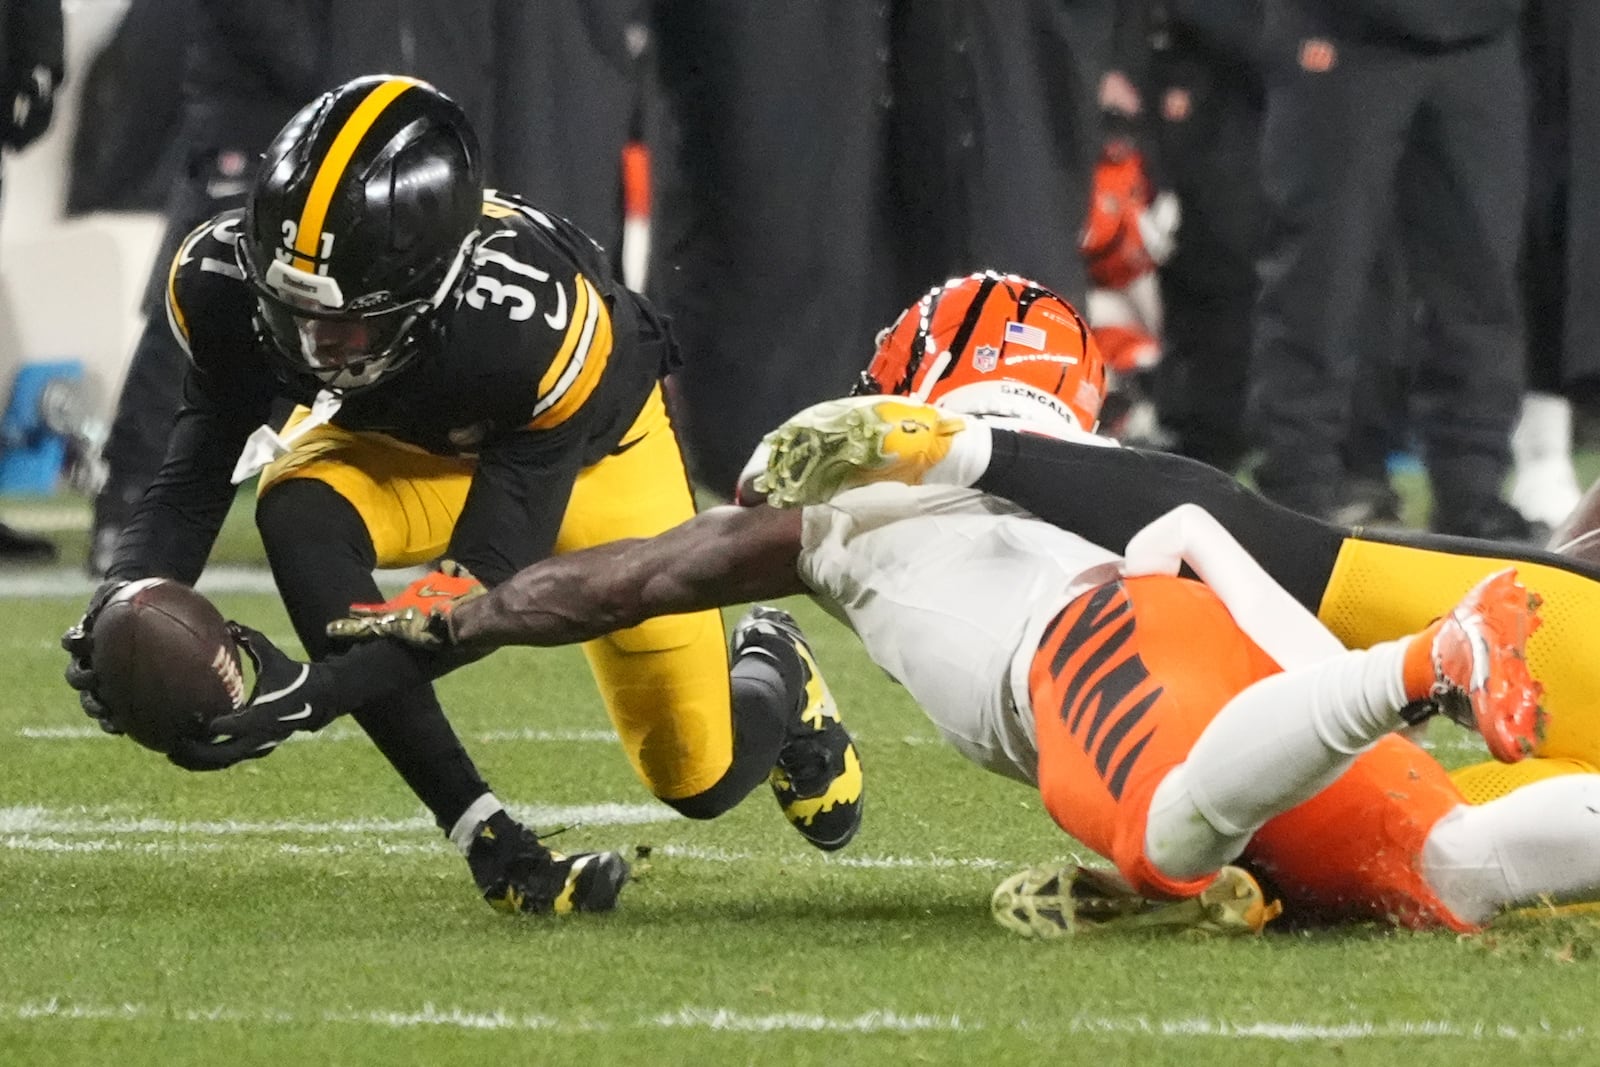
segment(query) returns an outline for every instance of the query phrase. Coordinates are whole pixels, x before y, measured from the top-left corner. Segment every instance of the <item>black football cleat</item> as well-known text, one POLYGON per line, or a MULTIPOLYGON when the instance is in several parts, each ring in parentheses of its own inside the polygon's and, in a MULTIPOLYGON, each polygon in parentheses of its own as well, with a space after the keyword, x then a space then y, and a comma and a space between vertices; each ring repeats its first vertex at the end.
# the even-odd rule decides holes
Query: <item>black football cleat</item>
POLYGON ((793 617, 781 610, 758 605, 751 608, 735 627, 733 645, 736 657, 756 647, 780 644, 793 650, 799 660, 804 680, 804 693, 768 781, 786 818, 809 843, 828 852, 844 847, 859 830, 862 815, 863 781, 859 755, 839 716, 837 706, 815 662, 812 652, 793 617))
POLYGON ((502 809, 478 824, 466 857, 476 883, 489 906, 506 913, 560 914, 611 911, 631 871, 626 860, 616 852, 581 853, 569 856, 549 850, 533 831, 512 819, 502 809))

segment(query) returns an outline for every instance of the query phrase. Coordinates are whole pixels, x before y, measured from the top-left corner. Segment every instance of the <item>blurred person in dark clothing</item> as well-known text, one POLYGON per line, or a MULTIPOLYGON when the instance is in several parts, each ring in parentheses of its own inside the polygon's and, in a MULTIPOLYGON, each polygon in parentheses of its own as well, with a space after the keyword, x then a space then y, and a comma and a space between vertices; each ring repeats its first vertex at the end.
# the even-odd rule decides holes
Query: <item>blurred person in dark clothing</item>
POLYGON ((1530 141, 1527 228, 1522 274, 1529 380, 1520 420, 1512 442, 1515 467, 1510 500, 1528 519, 1558 525, 1578 502, 1580 488, 1573 466, 1573 401, 1590 410, 1600 398, 1600 196, 1592 177, 1600 168, 1600 68, 1593 60, 1600 48, 1600 7, 1574 0, 1530 0, 1525 10, 1523 42, 1529 85, 1530 141))
MULTIPOLYGON (((60 0, 0 0, 0 101, 6 108, 0 115, 0 143, 11 152, 22 151, 43 135, 52 122, 54 95, 64 76, 63 21, 60 0)), ((0 522, 0 561, 41 562, 53 559, 56 553, 53 543, 0 522)))
POLYGON ((1173 254, 1159 270, 1165 315, 1162 362, 1156 370, 1156 400, 1164 429, 1174 434, 1174 450, 1230 472, 1241 466, 1248 446, 1244 423, 1257 255, 1260 249, 1262 202, 1259 169, 1265 62, 1261 38, 1261 0, 1154 0, 1150 6, 1150 121, 1158 145, 1165 182, 1177 195, 1183 211, 1173 254))
POLYGON ((0 117, 0 140, 12 151, 22 151, 44 134, 53 119, 54 95, 64 76, 63 21, 60 0, 0 0, 0 95, 8 106, 5 114, 0 117))
POLYGON ((120 530, 163 462, 187 362, 162 309, 169 266, 184 237, 218 212, 242 205, 262 151, 284 122, 322 86, 321 46, 328 0, 262 0, 246 4, 231 0, 188 0, 187 33, 180 132, 182 168, 166 202, 166 231, 142 300, 146 320, 126 373, 104 451, 108 477, 96 496, 87 569, 94 575, 103 575, 112 557, 120 530))
POLYGON ((511 188, 566 217, 598 239, 616 265, 622 232, 621 151, 636 113, 643 70, 630 40, 630 28, 648 22, 651 0, 544 0, 538 3, 502 3, 495 0, 341 0, 329 8, 325 54, 327 86, 375 72, 393 72, 425 79, 456 99, 481 134, 486 172, 492 186, 511 188))
POLYGON ((676 377, 686 442, 698 481, 725 495, 759 436, 794 406, 840 394, 860 371, 853 356, 898 309, 937 280, 999 262, 1081 302, 1086 278, 1078 246, 1101 136, 1094 94, 1110 56, 1112 0, 1007 0, 877 3, 751 4, 744 0, 657 5, 654 16, 664 93, 676 125, 678 166, 661 188, 661 229, 653 242, 652 292, 672 318, 686 361, 676 377))
POLYGON ((105 44, 89 58, 81 75, 68 166, 64 213, 69 219, 95 212, 164 212, 187 147, 179 142, 183 116, 183 90, 188 34, 172 30, 192 23, 195 0, 132 0, 105 44))
POLYGON ((1435 501, 1431 524, 1439 532, 1524 540, 1532 531, 1498 493, 1510 465, 1509 439, 1523 387, 1522 340, 1515 272, 1526 186, 1523 80, 1517 44, 1518 0, 1284 0, 1267 8, 1265 42, 1270 58, 1262 159, 1267 225, 1255 324, 1250 411, 1265 454, 1255 480, 1268 497, 1313 515, 1330 516, 1339 498, 1354 385, 1360 370, 1358 322, 1383 228, 1396 218, 1409 284, 1422 311, 1420 352, 1411 400, 1435 501))

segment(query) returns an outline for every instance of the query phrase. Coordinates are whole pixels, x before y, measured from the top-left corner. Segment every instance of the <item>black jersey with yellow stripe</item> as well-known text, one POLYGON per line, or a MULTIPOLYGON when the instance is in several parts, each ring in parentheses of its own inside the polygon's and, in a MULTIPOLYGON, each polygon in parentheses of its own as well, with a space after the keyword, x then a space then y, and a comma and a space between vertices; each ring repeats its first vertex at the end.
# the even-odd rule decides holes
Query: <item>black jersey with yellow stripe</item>
MULTIPOLYGON (((601 249, 573 225, 510 197, 491 195, 484 202, 473 263, 456 302, 440 311, 445 318, 434 349, 382 382, 346 397, 332 422, 348 431, 375 432, 440 455, 478 458, 471 492, 453 533, 450 552, 487 581, 499 580, 550 551, 578 470, 615 450, 643 407, 672 354, 666 330, 642 298, 609 279, 601 249)), ((165 464, 123 534, 110 574, 118 578, 167 575, 194 582, 235 495, 229 475, 250 434, 283 399, 310 404, 321 386, 274 352, 255 330, 255 298, 234 254, 242 223, 240 212, 226 212, 203 224, 183 242, 168 275, 167 300, 170 324, 192 360, 165 464)))
MULTIPOLYGON (((591 463, 610 451, 633 420, 663 369, 661 347, 637 342, 643 301, 609 278, 603 251, 571 223, 513 197, 491 194, 485 198, 472 265, 456 304, 442 309, 441 341, 412 365, 369 388, 347 396, 333 423, 348 430, 379 432, 440 455, 471 455, 506 435, 552 431, 591 463)), ((289 399, 308 403, 320 386, 314 378, 298 375, 269 349, 254 327, 255 299, 233 253, 242 224, 242 211, 222 213, 189 236, 175 258, 167 291, 170 323, 204 379, 255 376, 289 399)))

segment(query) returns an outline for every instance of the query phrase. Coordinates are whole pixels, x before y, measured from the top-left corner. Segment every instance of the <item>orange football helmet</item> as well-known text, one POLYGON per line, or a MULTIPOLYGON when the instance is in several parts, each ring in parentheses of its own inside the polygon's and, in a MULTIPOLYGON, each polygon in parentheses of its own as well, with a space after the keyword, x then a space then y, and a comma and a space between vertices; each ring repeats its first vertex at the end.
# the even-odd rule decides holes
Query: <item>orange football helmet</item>
POLYGON ((1106 373, 1102 355, 1087 324, 1067 301, 1035 282, 1014 275, 986 271, 946 281, 930 290, 878 335, 875 355, 852 395, 895 394, 937 404, 957 413, 1013 418, 1039 427, 1068 422, 1077 431, 1094 431, 1106 391, 1106 373))

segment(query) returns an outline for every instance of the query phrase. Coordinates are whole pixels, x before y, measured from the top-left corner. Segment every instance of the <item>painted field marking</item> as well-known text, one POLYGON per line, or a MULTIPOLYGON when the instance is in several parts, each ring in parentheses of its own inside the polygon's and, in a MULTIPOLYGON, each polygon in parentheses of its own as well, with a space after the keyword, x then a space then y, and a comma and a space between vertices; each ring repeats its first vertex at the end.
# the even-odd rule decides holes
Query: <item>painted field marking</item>
MULTIPOLYGON (((99 584, 101 580, 88 577, 80 567, 60 566, 48 568, 34 568, 0 571, 0 598, 43 598, 88 597, 99 584)), ((195 588, 208 595, 225 594, 269 594, 277 591, 269 570, 262 566, 230 565, 223 564, 206 568, 195 588)), ((375 571, 374 577, 385 592, 397 591, 428 572, 425 567, 375 571)))
POLYGON ((137 1022, 279 1026, 301 1026, 330 1023, 393 1030, 434 1027, 473 1031, 551 1031, 582 1032, 699 1030, 723 1033, 843 1032, 856 1034, 1006 1032, 1149 1036, 1181 1040, 1245 1040, 1290 1043, 1443 1039, 1479 1042, 1564 1043, 1592 1040, 1594 1031, 1584 1026, 1558 1028, 1542 1022, 1522 1026, 1434 1019, 1383 1022, 1357 1020, 1335 1023, 1202 1017, 1169 1019, 1145 1016, 1074 1016, 1046 1021, 1018 1020, 998 1023, 968 1016, 875 1009, 839 1016, 816 1013, 753 1014, 725 1008, 694 1006, 611 1021, 566 1019, 548 1014, 502 1010, 469 1010, 426 1003, 412 1010, 350 1009, 307 1012, 225 1006, 189 1008, 131 1002, 117 1004, 84 1002, 53 998, 0 1004, 0 1022, 137 1022))
MULTIPOLYGON (((213 853, 238 846, 290 856, 423 854, 450 850, 427 818, 324 820, 181 820, 116 814, 103 808, 52 809, 26 806, 0 808, 0 849, 25 852, 158 854, 213 853), (333 842, 288 842, 261 840, 276 835, 302 835, 309 838, 350 838, 333 842), (383 834, 428 836, 422 841, 385 840, 383 834), (158 837, 162 840, 135 840, 141 837, 158 837)), ((658 824, 683 818, 664 805, 611 804, 541 807, 510 805, 513 814, 537 825, 565 825, 581 828, 658 824)), ((863 855, 842 856, 805 851, 783 856, 784 862, 874 870, 998 870, 1020 866, 1017 861, 983 857, 863 855)), ((763 858, 755 853, 693 846, 662 845, 651 848, 651 858, 720 864, 744 864, 763 858)))
MULTIPOLYGON (((484 744, 499 743, 586 743, 617 744, 619 740, 614 730, 602 728, 542 729, 522 727, 486 730, 462 735, 468 742, 484 744)), ((56 725, 26 725, 16 728, 15 737, 36 741, 89 741, 115 738, 91 722, 56 725)), ((294 743, 330 743, 367 742, 367 735, 357 728, 335 725, 315 733, 296 733, 289 739, 294 743)), ((942 739, 932 734, 902 736, 889 742, 911 746, 943 745, 942 739)), ((857 732, 852 734, 858 742, 883 743, 881 739, 857 732)))
MULTIPOLYGON (((285 834, 290 835, 319 836, 438 832, 432 820, 423 816, 395 819, 302 820, 286 819, 260 821, 236 820, 183 820, 160 817, 120 816, 105 813, 103 809, 52 809, 35 806, 0 807, 0 834, 23 835, 164 835, 218 837, 285 834)), ((637 804, 603 803, 583 805, 506 805, 516 817, 534 825, 605 826, 649 825, 679 820, 684 817, 661 803, 637 804)))

